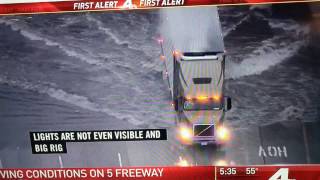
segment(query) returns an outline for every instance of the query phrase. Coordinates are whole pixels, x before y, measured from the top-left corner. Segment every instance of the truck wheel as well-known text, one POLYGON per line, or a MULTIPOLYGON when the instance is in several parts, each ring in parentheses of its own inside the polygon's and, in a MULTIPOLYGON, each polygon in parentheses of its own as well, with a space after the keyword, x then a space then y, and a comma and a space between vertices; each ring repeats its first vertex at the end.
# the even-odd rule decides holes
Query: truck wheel
POLYGON ((216 146, 216 150, 220 152, 223 151, 224 151, 225 147, 225 145, 223 144, 217 144, 216 146))

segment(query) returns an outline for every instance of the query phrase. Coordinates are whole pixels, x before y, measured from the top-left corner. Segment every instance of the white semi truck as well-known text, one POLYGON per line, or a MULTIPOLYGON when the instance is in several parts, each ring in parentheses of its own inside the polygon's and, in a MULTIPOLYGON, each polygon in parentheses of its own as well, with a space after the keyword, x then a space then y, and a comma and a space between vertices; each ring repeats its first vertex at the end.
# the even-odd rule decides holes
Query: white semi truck
POLYGON ((161 47, 161 59, 164 63, 164 76, 168 84, 172 97, 174 110, 177 112, 176 120, 178 128, 177 134, 180 141, 184 144, 199 144, 203 145, 212 144, 221 144, 229 139, 229 133, 227 129, 224 125, 224 120, 225 112, 231 109, 231 98, 224 96, 225 55, 225 51, 219 17, 217 7, 193 7, 191 8, 178 8, 161 10, 161 37, 158 41, 161 47))

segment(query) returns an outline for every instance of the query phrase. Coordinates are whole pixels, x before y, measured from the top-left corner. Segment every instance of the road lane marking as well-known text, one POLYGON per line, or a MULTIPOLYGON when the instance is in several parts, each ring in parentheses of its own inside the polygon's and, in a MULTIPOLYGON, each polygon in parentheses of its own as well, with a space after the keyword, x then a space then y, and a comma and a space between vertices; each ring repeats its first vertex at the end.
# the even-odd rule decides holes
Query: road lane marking
POLYGON ((63 162, 61 156, 61 155, 58 156, 60 168, 63 168, 63 162))
POLYGON ((118 151, 118 159, 120 167, 122 167, 122 162, 121 155, 118 151))

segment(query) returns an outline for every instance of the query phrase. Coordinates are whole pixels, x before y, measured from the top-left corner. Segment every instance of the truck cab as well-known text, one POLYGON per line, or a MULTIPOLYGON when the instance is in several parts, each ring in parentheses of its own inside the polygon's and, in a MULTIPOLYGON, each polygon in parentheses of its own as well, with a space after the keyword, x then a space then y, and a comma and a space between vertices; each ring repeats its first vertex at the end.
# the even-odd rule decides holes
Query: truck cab
POLYGON ((189 144, 200 143, 201 145, 214 144, 221 144, 228 140, 229 136, 227 128, 224 126, 225 112, 231 108, 231 99, 224 94, 225 58, 225 50, 220 22, 217 7, 197 7, 193 8, 188 8, 166 9, 161 11, 161 29, 162 37, 158 39, 161 49, 161 59, 164 63, 164 73, 171 95, 174 109, 176 113, 177 133, 178 139, 184 144, 189 144))
POLYGON ((224 52, 210 52, 192 53, 188 52, 184 53, 178 52, 174 52, 174 71, 173 75, 174 107, 177 113, 178 131, 178 137, 182 143, 187 144, 199 143, 203 145, 209 144, 221 144, 228 140, 229 136, 227 130, 223 124, 225 112, 231 109, 231 99, 228 97, 224 97, 223 91, 224 77, 224 65, 225 57, 224 52))

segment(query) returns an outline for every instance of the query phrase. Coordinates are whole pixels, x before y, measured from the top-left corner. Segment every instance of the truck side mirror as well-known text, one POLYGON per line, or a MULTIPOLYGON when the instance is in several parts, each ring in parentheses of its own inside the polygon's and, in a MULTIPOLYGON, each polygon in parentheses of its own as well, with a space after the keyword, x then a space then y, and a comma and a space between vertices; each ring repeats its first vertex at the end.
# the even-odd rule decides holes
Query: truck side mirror
POLYGON ((225 98, 224 96, 224 111, 229 111, 232 107, 232 103, 231 98, 226 96, 225 98))
POLYGON ((177 99, 176 98, 173 102, 174 110, 177 111, 179 110, 179 100, 177 99))

